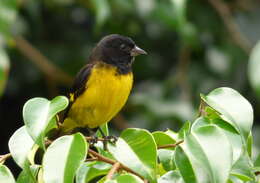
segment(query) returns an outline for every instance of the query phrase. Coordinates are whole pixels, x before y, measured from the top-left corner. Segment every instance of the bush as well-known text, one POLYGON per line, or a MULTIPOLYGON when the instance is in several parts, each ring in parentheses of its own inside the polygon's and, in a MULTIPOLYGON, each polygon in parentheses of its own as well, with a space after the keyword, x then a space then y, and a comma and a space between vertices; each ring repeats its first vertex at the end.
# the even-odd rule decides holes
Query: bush
MULTIPOLYGON (((218 88, 206 95, 201 95, 201 103, 198 117, 192 124, 188 121, 177 133, 171 130, 150 132, 144 129, 128 128, 122 132, 116 143, 108 143, 108 150, 104 150, 103 145, 100 141, 91 149, 88 142, 93 137, 86 137, 79 133, 60 137, 53 141, 47 138, 48 132, 57 127, 57 114, 68 106, 68 101, 67 97, 59 96, 50 101, 43 98, 33 98, 24 105, 23 112, 24 126, 18 129, 12 136, 9 141, 10 154, 2 155, 0 161, 0 182, 14 183, 15 179, 10 171, 4 164, 5 160, 10 157, 23 169, 17 179, 17 183, 70 183, 74 182, 79 183, 91 182, 106 183, 140 183, 145 182, 156 183, 178 183, 201 183, 205 182, 218 183, 256 182, 259 169, 257 161, 254 166, 252 159, 252 139, 251 130, 253 122, 253 110, 249 102, 236 91, 230 88, 218 88)), ((108 136, 108 129, 105 124, 102 128, 108 136)), ((100 140, 104 140, 98 135, 100 140)))

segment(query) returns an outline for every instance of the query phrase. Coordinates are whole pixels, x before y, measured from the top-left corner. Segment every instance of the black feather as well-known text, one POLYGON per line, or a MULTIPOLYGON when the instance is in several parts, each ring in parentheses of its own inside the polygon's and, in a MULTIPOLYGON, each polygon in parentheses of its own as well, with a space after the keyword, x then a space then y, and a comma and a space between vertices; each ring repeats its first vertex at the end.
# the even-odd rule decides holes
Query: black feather
MULTIPOLYGON (((92 69, 94 65, 94 63, 92 63, 84 66, 77 74, 75 78, 74 82, 70 91, 69 95, 72 94, 74 95, 74 99, 72 102, 70 99, 69 105, 66 110, 64 115, 64 119, 66 118, 70 109, 72 105, 76 100, 86 89, 85 87, 90 75, 92 69)), ((69 96, 68 96, 69 98, 71 97, 69 96)))

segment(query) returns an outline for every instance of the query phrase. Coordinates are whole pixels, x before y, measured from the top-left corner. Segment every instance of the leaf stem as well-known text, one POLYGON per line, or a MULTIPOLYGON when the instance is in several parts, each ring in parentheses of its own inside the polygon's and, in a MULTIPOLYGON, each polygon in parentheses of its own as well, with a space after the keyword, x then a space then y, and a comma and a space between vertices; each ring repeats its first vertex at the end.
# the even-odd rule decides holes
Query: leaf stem
POLYGON ((8 154, 0 155, 0 163, 4 163, 7 159, 11 158, 11 153, 6 153, 8 154))
POLYGON ((121 165, 119 162, 116 162, 112 167, 108 173, 106 177, 107 180, 111 180, 113 177, 113 176, 115 173, 116 172, 120 169, 121 165))
POLYGON ((169 144, 158 146, 157 149, 170 148, 175 147, 184 142, 183 140, 180 141, 174 144, 169 144))

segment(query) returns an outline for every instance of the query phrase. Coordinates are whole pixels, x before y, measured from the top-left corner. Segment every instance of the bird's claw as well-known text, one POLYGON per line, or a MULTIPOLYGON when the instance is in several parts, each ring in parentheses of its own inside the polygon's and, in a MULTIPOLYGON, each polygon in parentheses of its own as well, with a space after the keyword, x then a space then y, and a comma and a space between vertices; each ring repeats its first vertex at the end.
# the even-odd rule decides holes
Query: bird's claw
POLYGON ((90 145, 90 146, 94 146, 98 141, 98 137, 94 136, 89 140, 88 141, 90 145))
POLYGON ((105 135, 104 140, 113 144, 115 144, 117 142, 118 138, 119 137, 113 136, 106 136, 105 135))

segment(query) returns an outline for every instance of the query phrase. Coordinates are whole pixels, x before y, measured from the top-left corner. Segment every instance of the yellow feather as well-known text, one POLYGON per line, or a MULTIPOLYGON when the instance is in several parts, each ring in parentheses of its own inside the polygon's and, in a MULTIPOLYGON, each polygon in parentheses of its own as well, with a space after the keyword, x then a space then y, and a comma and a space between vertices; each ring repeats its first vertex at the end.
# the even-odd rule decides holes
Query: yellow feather
MULTIPOLYGON (((133 76, 131 72, 127 74, 118 74, 116 68, 112 66, 103 64, 96 64, 92 69, 91 73, 87 82, 85 86, 85 90, 75 101, 72 105, 68 114, 68 116, 65 120, 63 124, 63 129, 69 131, 77 127, 85 127, 94 128, 108 122, 119 112, 126 102, 130 93, 132 86, 133 80, 133 76)), ((73 100, 74 96, 69 96, 73 100)))

